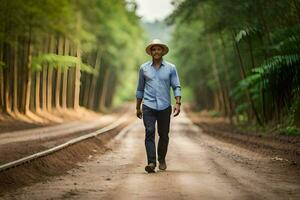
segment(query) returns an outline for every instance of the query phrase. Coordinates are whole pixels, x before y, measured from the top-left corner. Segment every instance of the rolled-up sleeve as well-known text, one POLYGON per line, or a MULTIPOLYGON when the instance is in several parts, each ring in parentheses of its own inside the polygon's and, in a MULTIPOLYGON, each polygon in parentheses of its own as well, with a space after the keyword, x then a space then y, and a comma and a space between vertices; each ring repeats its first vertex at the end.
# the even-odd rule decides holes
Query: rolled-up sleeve
POLYGON ((141 67, 139 71, 139 76, 138 81, 136 93, 136 98, 141 99, 143 99, 144 93, 145 82, 143 73, 143 69, 141 67))
POLYGON ((171 86, 173 90, 174 94, 175 97, 180 96, 181 96, 181 88, 178 74, 175 65, 173 68, 172 66, 171 77, 171 86))

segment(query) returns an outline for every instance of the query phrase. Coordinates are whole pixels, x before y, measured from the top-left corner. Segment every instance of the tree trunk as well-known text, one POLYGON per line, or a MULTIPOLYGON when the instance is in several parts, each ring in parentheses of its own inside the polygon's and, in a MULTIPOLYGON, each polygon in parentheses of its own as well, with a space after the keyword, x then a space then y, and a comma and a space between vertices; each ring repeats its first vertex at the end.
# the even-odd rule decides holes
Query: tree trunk
POLYGON ((233 123, 233 120, 232 120, 234 112, 233 103, 231 98, 229 94, 229 90, 231 89, 231 85, 229 75, 229 69, 228 64, 226 58, 226 47, 222 32, 221 34, 220 32, 220 39, 221 45, 220 43, 222 54, 221 53, 222 58, 222 62, 224 67, 225 83, 225 95, 227 100, 227 104, 228 114, 230 121, 230 123, 233 123))
POLYGON ((106 107, 105 109, 105 103, 107 94, 108 82, 110 74, 110 69, 108 68, 105 73, 103 85, 103 89, 102 90, 100 103, 99 110, 101 111, 105 111, 106 107))
POLYGON ((262 4, 260 3, 258 5, 258 12, 260 20, 260 22, 262 22, 263 31, 266 35, 267 37, 268 45, 271 45, 272 43, 270 31, 268 24, 267 25, 266 20, 264 14, 264 10, 268 9, 269 8, 264 5, 262 5, 263 4, 265 3, 263 1, 262 3, 262 4))
POLYGON ((16 46, 13 47, 13 101, 12 110, 16 115, 19 114, 18 105, 18 46, 17 48, 18 41, 18 37, 16 37, 16 46))
POLYGON ((298 20, 299 25, 300 23, 300 11, 298 3, 295 1, 297 0, 293 0, 293 4, 294 4, 297 16, 298 20))
POLYGON ((42 99, 41 104, 42 104, 41 106, 43 111, 45 111, 47 107, 47 95, 46 91, 47 85, 46 86, 47 80, 47 67, 45 64, 41 67, 43 67, 42 74, 42 99))
POLYGON ((296 104, 295 108, 295 112, 293 125, 295 125, 299 130, 300 126, 300 95, 298 95, 294 100, 296 104))
POLYGON ((75 110, 79 108, 79 101, 80 85, 80 75, 81 77, 80 71, 81 55, 81 51, 79 46, 77 46, 76 55, 78 59, 78 60, 76 64, 75 71, 75 79, 74 96, 74 108, 75 110))
MULTIPOLYGON (((4 109, 4 81, 3 70, 3 66, 0 66, 0 111, 3 111, 4 109)), ((0 46, 0 65, 3 64, 4 64, 3 55, 3 44, 1 41, 0 46)))
POLYGON ((106 100, 106 105, 107 107, 111 107, 112 103, 113 103, 113 99, 116 88, 116 76, 115 74, 111 74, 109 82, 110 83, 109 86, 109 90, 110 92, 106 95, 108 96, 106 100))
POLYGON ((82 77, 83 86, 82 86, 83 88, 81 92, 82 92, 82 105, 88 108, 89 96, 90 87, 91 83, 91 79, 92 75, 85 73, 82 77))
MULTIPOLYGON (((67 108, 67 91, 68 75, 68 68, 66 67, 65 66, 63 70, 63 74, 62 91, 62 108, 65 109, 67 108)), ((64 47, 64 55, 68 56, 69 54, 69 42, 67 38, 65 38, 64 47)))
POLYGON ((4 109, 4 79, 3 74, 3 70, 0 66, 0 111, 3 111, 4 109))
MULTIPOLYGON (((242 80, 244 80, 246 76, 246 74, 243 62, 238 45, 236 41, 235 40, 235 36, 234 38, 235 33, 232 33, 233 40, 238 58, 240 65, 240 72, 242 80)), ((257 121, 260 126, 264 126, 263 125, 261 121, 257 111, 255 107, 254 102, 250 94, 249 93, 248 89, 246 89, 246 95, 249 102, 251 106, 252 110, 253 111, 257 121)))
POLYGON ((35 110, 38 114, 41 110, 40 103, 40 86, 41 82, 40 81, 41 75, 40 71, 37 71, 35 77, 36 77, 35 80, 35 110))
POLYGON ((92 76, 92 80, 91 87, 89 91, 89 95, 88 95, 89 97, 88 108, 93 109, 94 107, 95 91, 97 79, 99 75, 100 71, 101 64, 101 60, 102 50, 99 49, 97 52, 96 60, 95 65, 95 70, 97 74, 95 74, 92 76))
POLYGON ((5 83, 6 81, 5 88, 5 112, 7 113, 11 113, 11 101, 12 97, 10 87, 11 89, 11 81, 10 76, 11 76, 8 70, 6 70, 7 74, 6 72, 6 76, 3 77, 6 77, 5 83))
MULTIPOLYGON (((55 86, 56 86, 55 91, 55 105, 56 109, 59 109, 60 107, 60 97, 61 81, 61 75, 62 77, 61 71, 61 67, 60 65, 58 66, 57 67, 56 83, 55 86)), ((63 43, 64 45, 62 37, 59 37, 58 42, 58 55, 63 55, 63 43)))
MULTIPOLYGON (((90 89, 92 75, 87 73, 84 73, 82 77, 81 76, 82 82, 81 88, 82 86, 81 93, 81 102, 84 107, 88 108, 89 97, 89 93, 90 89)), ((91 65, 93 57, 93 53, 90 53, 87 57, 87 63, 91 65)))
POLYGON ((26 88, 28 76, 27 74, 28 72, 27 68, 28 58, 28 49, 27 44, 28 46, 28 40, 27 38, 23 36, 21 41, 18 43, 20 43, 19 58, 19 69, 18 73, 19 81, 18 85, 19 91, 19 112, 25 113, 26 95, 26 88))
MULTIPOLYGON (((80 78, 81 74, 80 70, 81 66, 81 50, 80 41, 78 41, 78 44, 76 46, 76 56, 78 60, 75 67, 75 79, 74 96, 74 108, 75 110, 79 108, 80 89, 80 78)), ((77 15, 77 22, 76 27, 77 31, 79 31, 81 26, 81 17, 79 12, 77 15)))
POLYGON ((4 48, 3 54, 4 54, 3 58, 5 58, 2 60, 6 61, 5 63, 7 67, 3 70, 4 82, 5 86, 4 87, 4 100, 5 112, 7 113, 11 113, 11 102, 12 98, 11 91, 11 81, 13 78, 12 73, 11 75, 12 69, 12 67, 11 66, 13 62, 11 56, 12 58, 12 47, 7 44, 4 44, 4 48))
MULTIPOLYGON (((42 99, 41 104, 42 104, 41 106, 43 111, 46 111, 47 107, 47 70, 48 72, 47 67, 47 66, 48 65, 44 64, 42 66, 42 99)), ((47 53, 48 49, 48 41, 46 41, 44 46, 44 50, 43 52, 44 54, 47 53)))
POLYGON ((81 60, 81 53, 80 46, 77 46, 76 55, 78 59, 78 62, 76 63, 75 72, 75 80, 74 97, 74 108, 75 110, 79 108, 79 103, 80 87, 80 78, 81 74, 80 70, 81 60))
MULTIPOLYGON (((267 122, 269 118, 267 114, 266 108, 265 93, 265 89, 264 80, 261 81, 260 94, 262 95, 260 95, 262 99, 262 103, 263 119, 266 123, 267 122)), ((264 39, 262 34, 259 33, 258 36, 260 42, 263 50, 264 58, 265 60, 268 59, 269 56, 267 50, 266 52, 267 47, 266 47, 264 39)))
POLYGON ((252 69, 256 68, 255 67, 255 60, 253 52, 252 42, 250 38, 247 38, 247 42, 249 49, 250 56, 251 60, 250 58, 251 61, 252 69))
MULTIPOLYGON (((212 45, 213 42, 210 35, 209 34, 207 41, 208 49, 211 57, 212 65, 213 75, 217 84, 218 89, 217 92, 216 96, 218 97, 219 95, 219 93, 222 97, 222 101, 218 102, 219 112, 220 110, 223 114, 227 114, 227 111, 225 97, 224 91, 222 89, 222 85, 219 77, 219 73, 216 65, 216 53, 215 53, 213 48, 212 45)), ((217 98, 218 101, 219 98, 217 98)))
MULTIPOLYGON (((48 69, 47 86, 47 110, 50 112, 52 109, 52 93, 53 85, 52 87, 53 79, 53 68, 52 64, 48 64, 48 69)), ((48 53, 52 54, 54 51, 55 46, 54 39, 53 35, 52 35, 50 36, 49 37, 49 46, 48 53)))
POLYGON ((31 32, 30 30, 28 42, 27 46, 28 48, 27 52, 28 52, 27 71, 27 82, 26 87, 25 104, 25 114, 27 114, 30 110, 30 104, 31 90, 32 72, 31 67, 32 55, 32 51, 31 36, 31 32))
MULTIPOLYGON (((67 107, 74 109, 74 101, 75 83, 75 76, 76 72, 74 67, 68 69, 68 74, 67 91, 67 107)), ((72 44, 70 44, 70 55, 76 57, 76 47, 74 50, 74 45, 72 44)))

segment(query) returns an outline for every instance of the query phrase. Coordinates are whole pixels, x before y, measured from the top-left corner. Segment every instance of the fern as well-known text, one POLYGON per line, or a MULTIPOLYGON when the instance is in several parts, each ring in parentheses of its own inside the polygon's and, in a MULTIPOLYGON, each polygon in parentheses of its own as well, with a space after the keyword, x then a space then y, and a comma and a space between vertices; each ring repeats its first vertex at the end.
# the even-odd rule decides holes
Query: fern
POLYGON ((278 44, 273 46, 272 48, 278 51, 282 52, 291 53, 300 52, 300 36, 293 35, 278 43, 278 44))
POLYGON ((240 30, 235 37, 236 42, 240 42, 242 39, 246 39, 247 37, 251 37, 256 35, 256 34, 260 32, 259 29, 258 29, 254 27, 247 27, 247 28, 240 30))
POLYGON ((300 63, 300 55, 298 54, 292 54, 290 55, 281 55, 275 56, 269 59, 263 63, 260 67, 253 69, 253 72, 256 72, 262 74, 267 73, 271 70, 273 70, 286 66, 291 66, 296 65, 300 63))
POLYGON ((279 53, 280 55, 285 54, 291 54, 300 53, 300 27, 298 26, 294 26, 296 27, 290 27, 277 30, 271 35, 273 36, 272 38, 274 41, 274 45, 269 49, 274 50, 275 50, 277 54, 279 53))
POLYGON ((295 96, 299 95, 300 89, 299 91, 300 85, 300 67, 299 69, 300 61, 300 54, 293 54, 291 55, 285 55, 275 56, 269 59, 259 67, 252 71, 259 73, 265 82, 264 89, 269 92, 273 100, 273 102, 279 110, 285 109, 287 112, 292 103, 295 96))
POLYGON ((252 97, 256 96, 259 91, 259 89, 258 89, 261 82, 261 78, 262 78, 260 73, 253 73, 245 78, 245 79, 240 81, 230 94, 230 96, 237 100, 241 98, 245 93, 246 90, 250 91, 250 93, 252 97))

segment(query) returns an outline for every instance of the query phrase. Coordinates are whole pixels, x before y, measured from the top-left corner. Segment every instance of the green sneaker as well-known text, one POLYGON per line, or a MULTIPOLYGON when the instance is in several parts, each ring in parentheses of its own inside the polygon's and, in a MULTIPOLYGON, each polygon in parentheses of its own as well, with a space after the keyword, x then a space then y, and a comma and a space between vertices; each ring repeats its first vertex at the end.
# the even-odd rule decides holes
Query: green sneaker
POLYGON ((151 163, 146 166, 145 167, 145 171, 147 171, 149 173, 154 173, 155 171, 155 167, 156 167, 154 163, 151 163))
POLYGON ((167 167, 166 162, 159 162, 159 169, 162 170, 166 170, 167 167))

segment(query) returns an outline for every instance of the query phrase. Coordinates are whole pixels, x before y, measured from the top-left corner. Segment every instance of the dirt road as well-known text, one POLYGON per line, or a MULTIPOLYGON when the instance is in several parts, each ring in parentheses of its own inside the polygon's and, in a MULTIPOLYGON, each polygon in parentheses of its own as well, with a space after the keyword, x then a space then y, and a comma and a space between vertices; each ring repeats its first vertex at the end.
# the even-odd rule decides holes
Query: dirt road
POLYGON ((127 110, 123 108, 119 108, 125 112, 107 114, 102 116, 96 116, 92 118, 83 119, 69 122, 36 128, 24 130, 20 130, 18 126, 18 130, 4 133, 0 133, 0 164, 4 164, 30 155, 53 147, 59 145, 72 139, 86 134, 100 129, 109 125, 116 121, 124 115, 129 117, 129 113, 126 112, 127 110))
POLYGON ((128 132, 124 132, 116 137, 113 142, 108 145, 112 150, 96 157, 91 157, 89 162, 81 163, 79 168, 69 171, 67 175, 56 177, 48 181, 20 189, 1 198, 4 199, 123 199, 127 200, 140 199, 228 199, 300 199, 300 171, 292 168, 287 169, 284 160, 273 159, 273 157, 264 156, 213 138, 201 132, 199 128, 193 125, 183 112, 179 117, 172 120, 169 149, 167 157, 168 170, 152 174, 148 174, 143 170, 146 162, 146 156, 144 146, 144 133, 142 121, 137 121, 133 127, 128 132))

